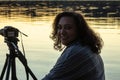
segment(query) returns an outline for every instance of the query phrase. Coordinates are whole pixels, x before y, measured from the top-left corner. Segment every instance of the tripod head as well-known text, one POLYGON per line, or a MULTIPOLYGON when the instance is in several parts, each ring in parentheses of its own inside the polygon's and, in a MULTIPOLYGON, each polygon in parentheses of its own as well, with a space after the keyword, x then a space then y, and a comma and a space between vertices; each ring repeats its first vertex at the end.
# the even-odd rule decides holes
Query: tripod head
POLYGON ((2 29, 0 29, 0 36, 1 34, 4 38, 4 42, 7 43, 7 44, 9 48, 9 49, 13 51, 14 49, 13 45, 10 44, 11 42, 15 44, 17 47, 17 44, 19 40, 17 37, 18 37, 19 31, 18 29, 11 26, 6 26, 2 29))
POLYGON ((25 36, 28 36, 16 28, 11 26, 6 26, 2 29, 0 29, 0 35, 2 35, 5 39, 5 41, 14 42, 18 42, 19 41, 17 37, 19 36, 19 32, 25 36))
POLYGON ((4 38, 4 40, 8 45, 8 42, 11 42, 15 44, 16 45, 18 44, 16 43, 20 40, 18 39, 19 33, 20 33, 27 37, 28 36, 16 28, 11 26, 6 26, 2 29, 0 29, 0 36, 1 34, 4 38))
POLYGON ((5 26, 4 28, 0 30, 0 35, 2 35, 4 37, 5 41, 6 43, 6 41, 13 42, 17 43, 19 41, 17 37, 18 37, 19 30, 18 29, 11 26, 5 26))

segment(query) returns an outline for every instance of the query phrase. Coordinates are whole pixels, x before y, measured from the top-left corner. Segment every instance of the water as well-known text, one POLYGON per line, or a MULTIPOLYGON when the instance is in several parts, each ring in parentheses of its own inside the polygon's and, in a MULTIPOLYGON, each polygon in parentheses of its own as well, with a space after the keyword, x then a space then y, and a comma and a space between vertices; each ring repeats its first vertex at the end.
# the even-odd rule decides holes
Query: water
MULTIPOLYGON (((28 35, 28 37, 23 36, 23 41, 25 49, 27 61, 29 66, 32 71, 36 76, 39 80, 46 75, 55 63, 57 59, 60 55, 60 52, 54 50, 53 48, 52 41, 49 37, 49 36, 51 32, 51 27, 54 16, 47 16, 31 18, 23 15, 19 15, 19 16, 10 17, 0 16, 0 29, 4 27, 5 26, 9 25, 17 28, 21 31, 28 35)), ((120 80, 120 58, 119 59, 120 53, 119 55, 120 51, 120 28, 119 30, 120 25, 116 24, 108 25, 110 24, 105 25, 101 24, 97 25, 93 25, 91 24, 96 22, 90 22, 90 25, 98 32, 99 32, 104 41, 104 46, 101 55, 104 61, 106 77, 106 80, 120 80)), ((8 47, 7 46, 5 42, 4 44, 4 37, 0 36, 0 73, 3 67, 6 56, 6 53, 9 53, 8 47)), ((24 68, 20 61, 17 59, 16 58, 17 64, 17 75, 19 79, 20 80, 24 80, 26 77, 24 70, 24 68)), ((21 51, 22 51, 21 42, 17 42, 20 44, 18 44, 21 51)), ((21 41, 20 37, 19 40, 21 41)))
POLYGON ((107 80, 119 80, 120 79, 119 74, 120 76, 120 68, 119 70, 120 64, 119 65, 120 62, 120 57, 119 59, 120 53, 119 55, 120 51, 119 49, 120 45, 120 40, 119 42, 120 38, 120 31, 117 29, 111 29, 105 30, 107 29, 103 30, 105 29, 101 30, 100 32, 105 44, 103 50, 102 49, 102 54, 101 54, 103 58, 105 65, 106 76, 107 80))

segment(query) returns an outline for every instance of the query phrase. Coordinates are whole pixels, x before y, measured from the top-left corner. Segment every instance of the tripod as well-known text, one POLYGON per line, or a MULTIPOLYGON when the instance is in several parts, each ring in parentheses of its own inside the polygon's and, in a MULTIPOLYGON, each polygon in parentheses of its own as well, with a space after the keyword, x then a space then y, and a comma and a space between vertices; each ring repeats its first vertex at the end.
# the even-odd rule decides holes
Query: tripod
POLYGON ((9 80, 10 73, 11 71, 11 80, 19 80, 17 79, 16 70, 16 65, 15 62, 16 64, 15 58, 18 58, 23 65, 25 69, 27 78, 27 80, 29 80, 29 73, 33 79, 33 80, 37 80, 37 78, 36 77, 28 66, 27 64, 27 60, 20 50, 18 49, 17 42, 20 41, 16 38, 6 38, 5 41, 7 44, 9 48, 9 54, 6 54, 6 58, 2 72, 0 78, 0 80, 4 80, 3 79, 6 72, 6 75, 5 80, 9 80))

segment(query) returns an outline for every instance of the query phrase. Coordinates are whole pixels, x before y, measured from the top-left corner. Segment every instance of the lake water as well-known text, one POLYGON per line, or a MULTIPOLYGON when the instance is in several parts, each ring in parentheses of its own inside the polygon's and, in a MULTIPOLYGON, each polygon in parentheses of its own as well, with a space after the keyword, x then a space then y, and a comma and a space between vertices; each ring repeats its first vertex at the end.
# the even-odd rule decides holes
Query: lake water
MULTIPOLYGON (((49 36, 51 32, 51 27, 54 16, 46 16, 34 18, 27 17, 23 15, 19 16, 11 17, 0 16, 0 29, 1 29, 5 26, 9 25, 17 28, 21 31, 28 35, 28 37, 24 37, 23 35, 23 43, 25 48, 26 56, 28 63, 29 66, 32 71, 36 76, 38 79, 39 80, 46 75, 55 63, 57 59, 60 55, 60 52, 54 50, 53 47, 52 41, 49 37, 49 36)), ((105 25, 101 24, 97 25, 93 25, 91 24, 96 22, 91 22, 90 24, 92 28, 96 30, 95 31, 99 32, 104 41, 104 47, 103 47, 101 55, 104 61, 105 68, 106 80, 120 80, 120 28, 119 30, 120 25, 118 24, 116 24, 120 22, 119 21, 115 24, 109 25, 110 24, 105 25)), ((4 37, 0 36, 0 71, 1 73, 6 57, 6 53, 9 53, 8 47, 4 41, 4 37)), ((24 67, 23 66, 18 59, 16 59, 17 69, 17 75, 19 80, 25 80, 26 76, 24 71, 24 67)), ((19 37, 20 42, 18 42, 19 49, 22 51, 21 42, 21 38, 19 37)), ((96 21, 95 19, 94 21, 96 21)))

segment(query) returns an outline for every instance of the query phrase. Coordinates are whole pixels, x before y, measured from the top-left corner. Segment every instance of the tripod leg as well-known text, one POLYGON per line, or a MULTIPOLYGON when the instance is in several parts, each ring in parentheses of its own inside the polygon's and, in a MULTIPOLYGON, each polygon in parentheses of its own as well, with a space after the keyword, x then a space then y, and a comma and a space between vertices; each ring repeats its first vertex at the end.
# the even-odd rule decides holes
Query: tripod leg
MULTIPOLYGON (((16 58, 17 56, 18 58, 24 66, 26 71, 27 77, 27 79, 29 79, 28 76, 29 78, 28 73, 30 73, 30 74, 34 80, 37 80, 36 76, 32 73, 31 69, 28 67, 26 58, 25 57, 18 48, 17 45, 11 42, 11 44, 8 44, 10 49, 10 53, 16 53, 17 52, 19 54, 16 54, 16 58), (12 46, 11 47, 11 45, 12 45, 12 46)), ((13 79, 11 80, 16 80, 17 78, 13 79)), ((15 66, 15 65, 14 64, 14 66, 15 66)), ((15 68, 14 67, 14 69, 15 69, 15 68)))
POLYGON ((12 55, 13 59, 12 57, 11 64, 11 80, 17 80, 16 73, 16 67, 15 60, 15 56, 12 55))
POLYGON ((30 74, 34 80, 37 80, 36 76, 35 76, 29 67, 28 67, 26 58, 22 55, 22 54, 18 49, 18 54, 19 54, 18 58, 24 66, 28 74, 29 72, 30 74))
POLYGON ((6 75, 6 79, 4 80, 9 80, 10 69, 11 63, 10 59, 10 55, 8 55, 9 57, 8 61, 8 65, 6 75))
POLYGON ((25 69, 27 69, 28 73, 30 73, 30 74, 34 80, 38 80, 37 79, 36 77, 28 66, 29 65, 24 65, 25 69))
POLYGON ((5 62, 1 75, 0 80, 3 80, 4 75, 7 68, 7 65, 9 61, 9 56, 10 55, 6 54, 6 58, 5 62))

